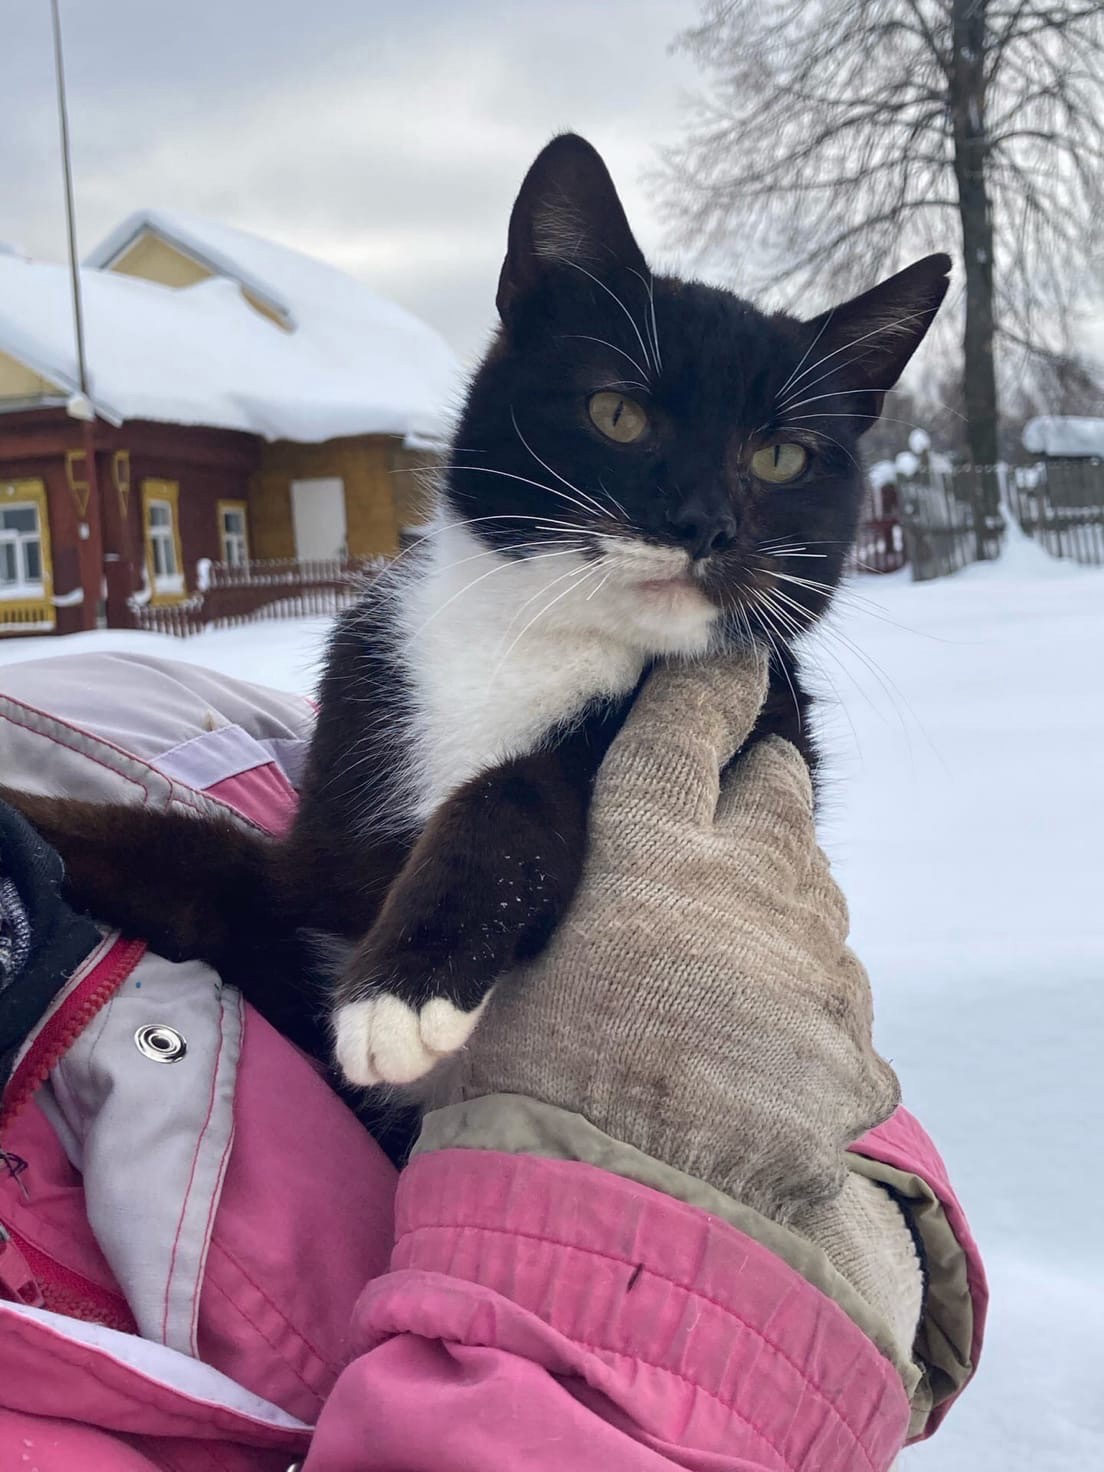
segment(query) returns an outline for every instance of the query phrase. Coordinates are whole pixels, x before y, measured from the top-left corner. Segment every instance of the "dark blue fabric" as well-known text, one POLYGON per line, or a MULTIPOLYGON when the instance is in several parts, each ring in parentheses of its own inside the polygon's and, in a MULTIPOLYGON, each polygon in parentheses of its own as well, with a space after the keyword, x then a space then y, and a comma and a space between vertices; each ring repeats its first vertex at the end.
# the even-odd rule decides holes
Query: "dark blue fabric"
POLYGON ((0 802, 0 1092, 6 1086, 16 1054, 66 980, 100 942, 100 932, 90 919, 76 914, 62 898, 63 865, 57 853, 43 842, 21 815, 0 802))

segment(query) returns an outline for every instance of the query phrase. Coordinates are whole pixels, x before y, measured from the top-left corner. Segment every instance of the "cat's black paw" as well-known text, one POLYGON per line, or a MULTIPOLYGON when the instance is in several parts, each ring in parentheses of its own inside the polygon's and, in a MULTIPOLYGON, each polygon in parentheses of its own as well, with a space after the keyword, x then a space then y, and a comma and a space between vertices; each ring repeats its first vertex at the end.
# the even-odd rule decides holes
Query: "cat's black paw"
POLYGON ((477 1024, 492 993, 485 981, 470 980, 466 986, 454 972, 435 985, 433 964, 407 949, 400 959, 369 951, 358 951, 338 989, 339 1003, 332 1016, 335 1058, 346 1079, 353 1085, 410 1084, 424 1077, 436 1064, 464 1046, 477 1024))

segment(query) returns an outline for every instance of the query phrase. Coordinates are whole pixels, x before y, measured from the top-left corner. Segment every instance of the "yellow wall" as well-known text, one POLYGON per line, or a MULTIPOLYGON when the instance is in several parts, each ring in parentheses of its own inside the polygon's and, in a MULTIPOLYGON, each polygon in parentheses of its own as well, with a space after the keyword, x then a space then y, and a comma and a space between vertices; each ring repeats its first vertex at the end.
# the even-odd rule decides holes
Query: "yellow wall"
MULTIPOLYGON (((173 288, 183 288, 211 278, 214 274, 211 270, 186 252, 153 233, 145 232, 109 267, 111 271, 148 280, 173 288)), ((282 327, 287 325, 276 312, 243 286, 242 295, 260 313, 282 327)))
POLYGON ((424 525, 432 516, 434 497, 433 470, 441 461, 440 455, 420 451, 414 452, 397 448, 392 455, 394 492, 400 528, 409 528, 424 525))
POLYGON ((145 279, 175 288, 183 288, 210 278, 213 274, 207 267, 157 236, 148 232, 143 234, 109 267, 112 272, 145 279))
POLYGON ((291 481, 339 476, 344 485, 348 546, 352 557, 392 555, 398 550, 399 528, 424 519, 425 507, 416 476, 391 472, 403 468, 414 458, 402 451, 395 437, 367 436, 333 440, 315 446, 278 442, 263 447, 261 466, 253 480, 250 502, 251 553, 259 559, 288 558, 296 556, 291 505, 291 481))
POLYGON ((6 354, 0 352, 0 399, 5 398, 25 399, 56 395, 61 392, 58 387, 6 354))

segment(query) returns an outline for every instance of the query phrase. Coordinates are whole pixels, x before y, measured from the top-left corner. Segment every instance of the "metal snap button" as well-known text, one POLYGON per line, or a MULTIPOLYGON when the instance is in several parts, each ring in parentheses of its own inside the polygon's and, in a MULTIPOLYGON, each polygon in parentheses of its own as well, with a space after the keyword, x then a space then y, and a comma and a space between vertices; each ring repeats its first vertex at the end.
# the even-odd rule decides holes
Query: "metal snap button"
POLYGON ((140 1027, 135 1034, 135 1043, 141 1053, 146 1057, 160 1063, 174 1063, 185 1056, 187 1049, 186 1039, 175 1029, 166 1025, 153 1024, 140 1027))
POLYGON ((286 1472, 302 1472, 303 1464, 301 1460, 297 1460, 290 1464, 286 1470, 286 1472))

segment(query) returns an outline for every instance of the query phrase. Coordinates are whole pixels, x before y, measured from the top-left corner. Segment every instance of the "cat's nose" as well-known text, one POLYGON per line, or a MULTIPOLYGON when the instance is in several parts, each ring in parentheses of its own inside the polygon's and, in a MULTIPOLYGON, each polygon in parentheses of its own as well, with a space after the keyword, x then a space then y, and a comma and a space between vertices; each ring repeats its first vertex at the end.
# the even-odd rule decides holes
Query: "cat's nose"
POLYGON ((707 512, 695 508, 685 507, 669 519, 672 533, 696 561, 726 551, 735 543, 737 532, 736 518, 729 511, 707 512))

